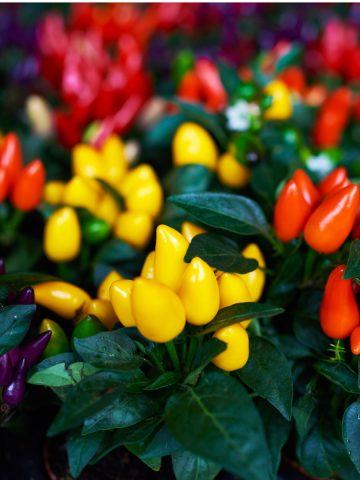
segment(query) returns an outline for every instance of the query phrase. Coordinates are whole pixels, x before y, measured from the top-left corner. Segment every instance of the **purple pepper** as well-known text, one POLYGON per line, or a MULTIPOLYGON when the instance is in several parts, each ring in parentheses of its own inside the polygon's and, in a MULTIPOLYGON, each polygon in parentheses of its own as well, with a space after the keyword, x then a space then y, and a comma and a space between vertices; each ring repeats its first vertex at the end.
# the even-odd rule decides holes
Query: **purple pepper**
POLYGON ((15 368, 18 363, 19 359, 20 359, 21 351, 19 346, 15 347, 7 352, 10 357, 10 358, 13 368, 15 368))
POLYGON ((18 294, 17 299, 17 304, 22 305, 29 305, 34 304, 35 297, 34 296, 34 291, 32 287, 26 287, 18 294))
POLYGON ((28 342, 23 346, 21 348, 21 354, 26 360, 28 368, 30 368, 37 363, 48 344, 50 340, 52 332, 50 331, 46 331, 37 336, 36 338, 28 342))
POLYGON ((0 385, 7 385, 11 382, 13 374, 13 364, 12 366, 11 358, 8 352, 6 352, 6 353, 0 356, 0 385))
POLYGON ((0 275, 6 274, 5 273, 5 260, 2 258, 0 258, 0 275))
POLYGON ((19 363, 14 373, 12 380, 10 384, 4 387, 3 392, 3 401, 9 405, 13 406, 19 404, 24 396, 26 384, 27 364, 25 358, 22 358, 19 363))

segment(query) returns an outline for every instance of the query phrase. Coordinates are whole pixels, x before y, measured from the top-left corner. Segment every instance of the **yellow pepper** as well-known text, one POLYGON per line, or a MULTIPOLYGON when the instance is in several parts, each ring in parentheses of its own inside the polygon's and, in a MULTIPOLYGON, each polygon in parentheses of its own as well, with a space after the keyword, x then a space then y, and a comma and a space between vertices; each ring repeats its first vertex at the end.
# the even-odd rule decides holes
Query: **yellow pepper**
POLYGON ((103 145, 101 152, 102 156, 103 166, 106 172, 106 178, 109 184, 117 188, 120 182, 123 178, 126 172, 128 167, 125 152, 125 147, 122 141, 119 137, 115 135, 110 135, 103 145))
POLYGON ((85 144, 80 144, 75 146, 72 152, 72 165, 73 175, 89 177, 90 178, 101 178, 106 179, 105 170, 104 166, 102 162, 101 153, 93 148, 92 146, 85 144))
POLYGON ((114 229, 114 233, 115 237, 137 248, 144 248, 149 241, 153 230, 153 220, 147 213, 135 212, 121 212, 118 216, 115 222, 114 229))
POLYGON ((46 318, 40 323, 39 333, 43 333, 49 331, 51 332, 51 336, 48 344, 42 354, 43 358, 47 358, 64 353, 70 351, 70 345, 67 337, 64 331, 59 324, 52 320, 46 318))
POLYGON ((204 325, 210 322, 215 316, 219 309, 219 289, 215 275, 211 267, 199 257, 194 257, 186 269, 184 274, 179 292, 179 296, 185 309, 186 317, 187 322, 194 325, 204 325))
POLYGON ((155 251, 151 251, 147 256, 143 265, 141 272, 141 277, 149 279, 153 279, 154 277, 154 269, 155 255, 155 251))
POLYGON ((181 125, 177 130, 174 137, 172 146, 174 163, 177 166, 181 166, 189 164, 200 164, 205 166, 212 170, 216 169, 218 154, 215 142, 205 129, 196 123, 186 122, 181 125))
POLYGON ((44 307, 52 311, 63 318, 70 319, 74 318, 77 314, 81 312, 85 304, 90 301, 89 295, 82 289, 70 283, 59 281, 50 281, 33 286, 35 297, 35 303, 44 307))
POLYGON ((220 307, 221 309, 236 303, 251 302, 253 301, 252 297, 246 284, 244 280, 240 275, 231 273, 222 273, 217 279, 219 288, 220 296, 220 307))
POLYGON ((99 286, 97 292, 97 298, 105 300, 110 300, 110 288, 112 284, 116 281, 122 280, 122 276, 117 272, 113 269, 112 271, 108 273, 99 286))
POLYGON ((232 371, 240 369, 247 363, 249 356, 249 338, 245 329, 240 324, 236 324, 223 328, 217 331, 213 336, 227 344, 226 350, 213 358, 212 362, 219 368, 225 371, 232 371))
POLYGON ((64 190, 63 197, 63 203, 71 206, 78 207, 82 207, 88 209, 91 213, 95 213, 98 206, 100 197, 98 188, 95 186, 95 182, 91 181, 90 179, 78 176, 74 176, 67 184, 64 190))
POLYGON ((169 288, 154 280, 150 280, 137 277, 134 281, 131 297, 132 310, 135 320, 137 328, 144 337, 155 342, 164 343, 172 340, 182 332, 185 326, 185 313, 183 305, 178 296, 169 288))
POLYGON ((141 181, 132 188, 125 196, 125 202, 126 208, 130 211, 148 213, 150 216, 155 217, 160 213, 163 205, 163 192, 160 184, 157 179, 150 179, 146 181, 141 181))
POLYGON ((121 324, 127 327, 131 327, 136 325, 132 310, 131 302, 131 298, 133 286, 133 280, 124 279, 115 282, 111 285, 110 290, 110 299, 116 315, 121 324))
POLYGON ((119 192, 125 197, 130 194, 132 190, 140 184, 145 183, 151 181, 156 181, 157 177, 155 171, 150 165, 146 164, 142 164, 129 171, 119 186, 119 192))
POLYGON ((103 220, 108 223, 112 228, 119 213, 119 208, 117 203, 111 195, 106 192, 104 192, 98 204, 95 209, 94 214, 97 217, 103 220))
POLYGON ((221 182, 225 185, 234 188, 240 188, 245 187, 248 183, 250 179, 250 170, 246 166, 239 163, 234 156, 230 153, 224 153, 220 158, 217 166, 217 170, 218 176, 221 182))
POLYGON ((197 235, 202 233, 206 233, 206 230, 205 230, 197 225, 190 222, 182 222, 181 232, 185 239, 190 243, 193 238, 197 235))
POLYGON ((261 269, 266 267, 265 260, 260 249, 255 243, 251 243, 242 251, 242 255, 247 258, 252 258, 257 260, 260 267, 253 271, 246 274, 242 274, 241 277, 245 282, 247 286, 252 298, 255 302, 259 300, 262 294, 264 288, 266 275, 264 271, 261 269))
POLYGON ((292 113, 291 93, 285 83, 279 80, 274 80, 265 87, 264 92, 267 95, 272 96, 272 103, 270 107, 265 111, 264 115, 265 119, 272 120, 285 120, 291 117, 292 113))
POLYGON ((181 283, 182 277, 187 265, 183 260, 187 250, 189 243, 181 234, 171 227, 164 225, 158 225, 156 232, 155 259, 154 266, 154 276, 156 280, 177 292, 181 283))
POLYGON ((101 299, 97 298, 98 299, 92 299, 84 305, 82 312, 83 314, 92 315, 96 316, 108 330, 111 330, 117 322, 117 317, 110 301, 105 299, 101 299))
POLYGON ((81 245, 81 228, 75 210, 71 207, 62 207, 51 214, 46 223, 44 233, 44 250, 47 257, 51 260, 57 262, 64 262, 72 260, 79 254, 81 245))
POLYGON ((43 197, 44 201, 51 205, 57 205, 63 202, 63 196, 66 185, 66 183, 61 181, 48 181, 45 186, 43 197))

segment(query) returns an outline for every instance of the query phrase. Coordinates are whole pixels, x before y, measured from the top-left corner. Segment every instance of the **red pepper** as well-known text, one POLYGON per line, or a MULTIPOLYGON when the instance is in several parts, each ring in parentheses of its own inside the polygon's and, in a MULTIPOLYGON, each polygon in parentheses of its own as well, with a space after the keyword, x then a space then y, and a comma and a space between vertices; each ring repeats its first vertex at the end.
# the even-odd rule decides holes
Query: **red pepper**
POLYGON ((279 77, 288 87, 290 90, 295 91, 301 95, 305 94, 306 85, 304 73, 300 67, 296 66, 292 66, 287 68, 283 71, 279 77))
POLYGON ((13 133, 8 133, 4 138, 0 146, 0 168, 6 170, 8 189, 11 189, 19 175, 22 168, 22 162, 23 164, 21 146, 17 135, 13 133))
POLYGON ((200 83, 196 74, 193 70, 189 70, 191 71, 186 72, 181 81, 179 85, 177 93, 179 97, 191 102, 199 102, 201 98, 201 87, 200 83))
POLYGON ((41 160, 34 160, 24 168, 18 177, 11 195, 11 200, 15 208, 24 211, 28 211, 34 209, 40 201, 42 196, 45 179, 45 170, 41 160))
POLYGON ((358 326, 353 330, 351 334, 350 341, 351 352, 355 355, 359 355, 360 353, 360 327, 358 326))
POLYGON ((326 284, 325 290, 320 309, 320 321, 321 327, 325 334, 331 338, 336 339, 343 339, 348 337, 359 324, 359 314, 358 307, 353 290, 352 284, 352 280, 348 279, 346 280, 342 278, 346 267, 345 265, 338 265, 331 273, 326 284))
POLYGON ((321 195, 324 196, 331 192, 332 193, 341 189, 349 185, 350 182, 347 176, 347 170, 343 167, 338 167, 329 174, 319 183, 318 188, 321 195))
POLYGON ((351 91, 345 87, 341 87, 335 91, 328 97, 318 113, 315 123, 313 134, 314 143, 319 147, 324 148, 328 148, 336 146, 341 142, 342 135, 350 116, 351 111, 352 99, 351 91))
POLYGON ((0 167, 0 202, 4 201, 8 194, 10 185, 9 182, 8 173, 6 169, 2 167, 0 167))
POLYGON ((350 233, 353 228, 359 203, 359 186, 352 184, 334 193, 327 195, 320 205, 313 212, 306 224, 304 232, 304 237, 307 243, 315 250, 322 253, 332 253, 339 249, 350 233))
POLYGON ((206 100, 206 105, 209 110, 217 112, 223 109, 227 103, 227 96, 225 88, 222 84, 218 70, 214 63, 207 59, 197 59, 195 66, 195 71, 201 86, 202 93, 206 100))
POLYGON ((280 194, 275 206, 274 217, 274 225, 276 233, 279 239, 285 242, 290 241, 300 236, 306 223, 318 201, 319 195, 314 185, 311 180, 305 172, 301 170, 297 170, 292 179, 288 181, 280 194))

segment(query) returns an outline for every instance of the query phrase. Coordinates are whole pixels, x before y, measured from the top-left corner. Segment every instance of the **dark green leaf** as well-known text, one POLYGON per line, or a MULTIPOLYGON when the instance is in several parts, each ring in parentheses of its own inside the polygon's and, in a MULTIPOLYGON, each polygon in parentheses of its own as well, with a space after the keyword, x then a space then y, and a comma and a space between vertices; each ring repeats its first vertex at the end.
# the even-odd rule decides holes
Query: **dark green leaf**
POLYGON ((279 350, 268 340, 262 337, 250 337, 250 356, 248 362, 242 369, 238 370, 237 374, 242 381, 256 393, 273 405, 286 419, 290 420, 292 411, 293 386, 290 366, 284 354, 279 350))
POLYGON ((351 459, 357 470, 360 474, 360 405, 359 401, 358 401, 351 404, 346 410, 344 414, 342 426, 343 426, 343 437, 344 443, 351 459))
POLYGON ((57 280, 57 278, 53 276, 47 275, 40 273, 22 273, 11 273, 5 274, 0 276, 0 288, 4 287, 12 289, 17 290, 21 289, 23 287, 36 284, 50 281, 57 280))
POLYGON ((195 383, 203 369, 209 364, 214 357, 222 352, 226 349, 226 344, 218 339, 216 338, 211 338, 201 345, 197 352, 193 365, 193 369, 188 375, 185 380, 185 383, 195 383))
POLYGON ((180 125, 186 121, 186 117, 181 114, 177 114, 169 116, 168 115, 163 118, 150 129, 146 132, 144 138, 144 142, 147 148, 152 147, 170 147, 171 145, 172 139, 177 129, 180 125))
POLYGON ((69 352, 65 352, 45 359, 43 360, 34 367, 36 371, 40 371, 61 363, 65 363, 66 367, 75 362, 77 358, 77 356, 73 353, 69 352))
POLYGON ((242 321, 248 319, 271 317, 282 313, 283 309, 271 305, 252 302, 243 302, 226 307, 220 310, 211 323, 204 327, 201 331, 197 333, 203 335, 214 332, 219 329, 242 321))
POLYGON ((168 371, 170 372, 165 372, 163 373, 159 376, 152 382, 143 389, 146 390, 157 390, 171 386, 175 384, 180 380, 181 376, 181 375, 175 372, 168 371))
POLYGON ((236 69, 229 65, 223 62, 218 62, 218 68, 222 84, 223 84, 226 91, 229 97, 231 97, 235 94, 240 82, 239 74, 236 69))
POLYGON ((304 439, 309 433, 318 419, 316 413, 318 406, 318 402, 312 393, 308 393, 298 399, 294 405, 294 417, 297 430, 300 439, 304 439))
POLYGON ((355 239, 351 244, 350 249, 349 256, 345 272, 343 278, 348 279, 360 278, 360 239, 355 239))
POLYGON ((284 260, 281 264, 280 268, 272 282, 268 292, 267 299, 274 302, 278 305, 285 306, 289 304, 293 298, 292 295, 296 294, 297 289, 301 280, 304 267, 303 256, 297 252, 295 252, 284 259, 284 260))
POLYGON ((118 206, 120 210, 124 210, 124 199, 115 188, 114 188, 107 182, 102 179, 98 178, 96 178, 97 182, 101 184, 105 191, 110 194, 110 196, 114 199, 118 206))
POLYGON ((344 390, 350 393, 359 394, 360 390, 358 386, 358 379, 356 373, 348 365, 343 362, 318 361, 314 365, 315 370, 332 382, 339 386, 344 390))
POLYGON ((300 463, 303 467, 310 475, 320 477, 329 478, 331 475, 333 470, 328 459, 323 437, 318 423, 316 423, 314 427, 305 438, 298 446, 297 453, 300 463))
POLYGON ((102 367, 117 370, 130 370, 139 366, 143 361, 136 352, 136 343, 120 330, 116 330, 111 332, 103 332, 83 339, 75 338, 74 345, 77 352, 85 361, 97 367, 102 367))
POLYGON ((260 206, 255 202, 249 198, 238 195, 222 193, 211 193, 186 194, 169 197, 169 200, 177 206, 183 209, 203 223, 212 227, 221 229, 241 235, 248 235, 259 234, 272 241, 271 233, 264 214, 260 206))
POLYGON ((66 445, 71 476, 77 478, 93 457, 98 449, 104 437, 104 432, 99 432, 94 434, 83 436, 78 430, 71 432, 67 440, 66 445))
POLYGON ((31 320, 36 310, 36 305, 11 305, 0 309, 0 355, 18 345, 23 339, 29 329, 31 320))
POLYGON ((197 387, 193 388, 189 387, 183 392, 175 394, 169 399, 165 413, 165 419, 170 430, 182 445, 192 453, 211 460, 237 475, 240 471, 244 480, 266 480, 270 478, 268 461, 269 455, 262 423, 258 413, 251 399, 245 389, 235 379, 220 372, 212 372, 205 375, 197 387))
POLYGON ((166 424, 163 424, 159 430, 155 434, 150 441, 146 445, 144 449, 142 449, 140 458, 143 460, 148 459, 170 455, 178 451, 181 447, 177 440, 172 433, 168 428, 166 424))
POLYGON ((253 169, 251 179, 251 186, 255 192, 269 202, 271 206, 275 201, 275 197, 276 191, 280 182, 282 181, 286 174, 287 168, 280 165, 276 165, 276 167, 272 164, 266 161, 261 163, 253 169))
POLYGON ((204 192, 209 189, 210 182, 211 182, 215 174, 210 169, 203 165, 195 164, 190 164, 171 170, 165 179, 165 189, 171 194, 175 195, 179 194, 204 192))
POLYGON ((214 479, 221 469, 216 463, 193 454, 190 452, 182 450, 176 453, 172 457, 172 464, 176 480, 210 480, 214 479))
POLYGON ((117 263, 125 261, 132 260, 139 256, 139 251, 132 247, 126 243, 119 240, 113 238, 104 244, 97 254, 96 257, 96 261, 110 264, 117 263))
POLYGON ((254 259, 244 257, 240 254, 239 249, 235 242, 232 241, 224 236, 210 233, 195 235, 191 242, 185 256, 185 262, 189 262, 195 257, 199 257, 213 267, 225 272, 245 274, 254 270, 258 267, 258 262, 254 259))

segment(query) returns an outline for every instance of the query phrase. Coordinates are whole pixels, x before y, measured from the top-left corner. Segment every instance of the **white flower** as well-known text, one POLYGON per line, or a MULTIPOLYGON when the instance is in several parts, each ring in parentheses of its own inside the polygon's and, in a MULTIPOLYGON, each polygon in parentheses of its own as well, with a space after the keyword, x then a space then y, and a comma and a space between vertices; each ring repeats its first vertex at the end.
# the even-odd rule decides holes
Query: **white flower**
POLYGON ((244 131, 248 130, 251 125, 252 120, 260 115, 260 110, 258 105, 254 103, 250 103, 244 100, 240 100, 231 106, 226 109, 225 114, 227 118, 227 125, 230 130, 235 131, 244 131))

